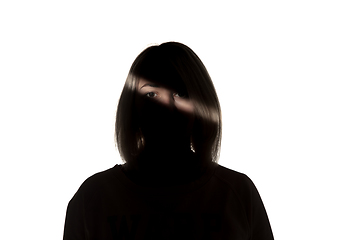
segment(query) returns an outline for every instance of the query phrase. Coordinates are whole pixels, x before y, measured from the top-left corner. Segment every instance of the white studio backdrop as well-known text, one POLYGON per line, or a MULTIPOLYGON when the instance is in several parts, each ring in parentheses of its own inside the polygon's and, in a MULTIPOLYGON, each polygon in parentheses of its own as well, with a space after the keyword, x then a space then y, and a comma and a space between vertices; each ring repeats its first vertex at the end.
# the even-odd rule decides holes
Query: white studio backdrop
POLYGON ((223 128, 222 150, 219 164, 248 175, 258 188, 268 213, 276 240, 301 239, 360 239, 359 177, 360 141, 360 83, 360 33, 359 1, 278 1, 33 1, 4 1, 0 2, 0 99, 1 108, 0 141, 1 176, 0 239, 61 239, 67 204, 82 182, 91 175, 122 163, 114 142, 115 112, 124 82, 132 62, 141 51, 151 44, 172 41, 182 42, 194 50, 205 64, 214 82, 222 106, 223 128))

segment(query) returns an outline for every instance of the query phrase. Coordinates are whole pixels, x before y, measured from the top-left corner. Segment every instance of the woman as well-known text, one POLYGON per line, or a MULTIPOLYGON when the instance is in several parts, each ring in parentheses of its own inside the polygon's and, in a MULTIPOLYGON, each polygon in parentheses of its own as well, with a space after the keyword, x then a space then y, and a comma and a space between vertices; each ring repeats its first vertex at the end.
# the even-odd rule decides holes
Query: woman
POLYGON ((274 239, 267 215, 259 194, 251 180, 247 176, 217 164, 221 139, 221 111, 215 88, 205 67, 197 55, 188 47, 180 43, 169 42, 147 48, 137 57, 132 65, 120 98, 116 115, 115 134, 118 149, 124 163, 89 177, 81 186, 69 203, 65 222, 64 239, 237 239, 274 239))

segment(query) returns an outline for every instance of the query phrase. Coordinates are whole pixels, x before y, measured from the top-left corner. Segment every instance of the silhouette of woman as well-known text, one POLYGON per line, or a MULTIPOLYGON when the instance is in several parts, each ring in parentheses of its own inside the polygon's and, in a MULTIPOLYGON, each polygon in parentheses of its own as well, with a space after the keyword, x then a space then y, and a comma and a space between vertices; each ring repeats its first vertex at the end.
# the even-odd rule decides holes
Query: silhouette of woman
POLYGON ((65 222, 64 239, 251 239, 274 239, 266 212, 256 187, 246 175, 226 168, 217 164, 221 142, 221 109, 213 83, 205 67, 198 56, 186 45, 175 42, 168 42, 157 46, 148 47, 137 57, 131 67, 118 104, 115 127, 115 136, 120 155, 124 163, 89 177, 81 186, 69 203, 65 222))

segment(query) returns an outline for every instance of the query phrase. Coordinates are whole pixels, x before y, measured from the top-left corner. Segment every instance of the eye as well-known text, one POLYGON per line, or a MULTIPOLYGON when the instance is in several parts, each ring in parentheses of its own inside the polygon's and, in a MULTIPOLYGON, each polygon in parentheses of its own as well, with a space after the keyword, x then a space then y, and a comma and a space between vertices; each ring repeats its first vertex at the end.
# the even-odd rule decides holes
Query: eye
POLYGON ((187 94, 179 92, 180 93, 174 93, 174 95, 175 97, 186 98, 188 97, 187 94))
POLYGON ((157 96, 157 94, 153 92, 149 92, 145 94, 147 97, 153 98, 157 96))

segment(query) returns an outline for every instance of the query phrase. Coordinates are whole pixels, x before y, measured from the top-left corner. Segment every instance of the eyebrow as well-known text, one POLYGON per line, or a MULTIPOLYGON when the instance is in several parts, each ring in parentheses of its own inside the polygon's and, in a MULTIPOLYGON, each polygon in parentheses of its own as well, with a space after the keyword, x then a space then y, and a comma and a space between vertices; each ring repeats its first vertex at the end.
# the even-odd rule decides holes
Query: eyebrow
POLYGON ((141 89, 146 86, 155 87, 155 88, 159 88, 159 85, 157 85, 153 83, 147 83, 143 85, 140 89, 141 89))

